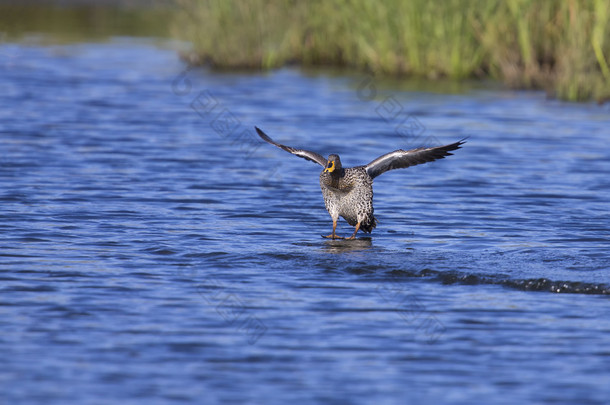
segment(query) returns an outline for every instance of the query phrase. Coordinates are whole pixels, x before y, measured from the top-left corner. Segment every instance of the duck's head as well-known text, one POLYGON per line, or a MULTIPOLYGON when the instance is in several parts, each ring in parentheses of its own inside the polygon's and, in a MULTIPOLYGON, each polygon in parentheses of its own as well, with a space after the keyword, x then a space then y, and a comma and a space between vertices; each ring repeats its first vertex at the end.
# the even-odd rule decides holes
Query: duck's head
POLYGON ((328 158, 327 163, 324 172, 328 172, 332 174, 335 173, 341 173, 342 166, 339 155, 333 154, 332 154, 328 156, 328 158))

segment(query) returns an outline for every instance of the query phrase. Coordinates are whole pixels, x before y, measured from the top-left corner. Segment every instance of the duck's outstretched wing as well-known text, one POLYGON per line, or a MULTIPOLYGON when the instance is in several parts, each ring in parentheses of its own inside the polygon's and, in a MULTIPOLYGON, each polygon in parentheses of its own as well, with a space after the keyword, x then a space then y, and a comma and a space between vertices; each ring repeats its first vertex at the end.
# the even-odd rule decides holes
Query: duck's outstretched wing
POLYGON ((270 137, 257 127, 255 127, 258 134, 263 140, 284 150, 295 155, 314 162, 319 164, 324 167, 326 167, 327 161, 324 157, 317 153, 305 150, 293 148, 288 146, 277 143, 270 138, 270 137))
POLYGON ((458 149, 465 143, 465 139, 451 144, 437 147, 427 148, 419 148, 406 151, 404 150, 397 150, 381 156, 364 166, 366 171, 372 179, 390 170, 408 167, 429 162, 452 155, 451 151, 458 149))

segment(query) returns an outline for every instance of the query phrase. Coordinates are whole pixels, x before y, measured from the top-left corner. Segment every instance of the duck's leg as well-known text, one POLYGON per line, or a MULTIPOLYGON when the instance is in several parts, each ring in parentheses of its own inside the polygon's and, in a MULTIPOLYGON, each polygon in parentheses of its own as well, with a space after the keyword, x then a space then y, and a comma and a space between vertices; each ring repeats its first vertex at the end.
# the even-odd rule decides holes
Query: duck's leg
POLYGON ((323 235, 324 238, 339 239, 343 239, 343 237, 337 236, 335 232, 336 232, 337 221, 338 220, 333 218, 333 227, 332 234, 330 235, 325 236, 323 235))
POLYGON ((360 220, 357 224, 353 233, 353 234, 349 237, 345 239, 351 240, 355 239, 357 233, 360 227, 360 220))

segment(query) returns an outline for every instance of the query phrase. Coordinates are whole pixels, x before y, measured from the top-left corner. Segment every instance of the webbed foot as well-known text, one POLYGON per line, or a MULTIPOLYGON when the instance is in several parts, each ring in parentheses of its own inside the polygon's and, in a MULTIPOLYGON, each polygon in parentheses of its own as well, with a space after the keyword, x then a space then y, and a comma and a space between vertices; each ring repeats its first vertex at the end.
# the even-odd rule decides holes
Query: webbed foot
POLYGON ((322 235, 323 238, 334 239, 345 239, 344 237, 333 234, 329 235, 322 235))

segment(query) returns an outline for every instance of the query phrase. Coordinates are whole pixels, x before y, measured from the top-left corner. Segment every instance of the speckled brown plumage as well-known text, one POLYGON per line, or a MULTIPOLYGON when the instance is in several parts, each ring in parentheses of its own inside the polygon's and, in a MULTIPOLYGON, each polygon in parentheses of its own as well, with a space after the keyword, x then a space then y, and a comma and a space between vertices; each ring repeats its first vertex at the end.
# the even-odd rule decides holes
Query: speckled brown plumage
POLYGON ((357 226, 359 223, 359 229, 365 232, 370 233, 376 226, 376 220, 374 216, 373 199, 373 180, 366 172, 365 168, 362 166, 351 168, 342 168, 339 156, 335 155, 329 155, 329 161, 335 161, 335 169, 331 172, 324 170, 320 175, 320 184, 326 208, 335 224, 339 216, 343 217, 351 226, 357 226))
POLYGON ((350 225, 355 226, 353 234, 347 239, 354 239, 359 229, 369 233, 376 227, 377 221, 374 216, 373 199, 373 179, 383 173, 390 170, 407 167, 432 161, 451 155, 450 151, 459 149, 464 140, 448 145, 430 148, 419 148, 411 150, 396 150, 381 156, 366 165, 343 169, 339 155, 333 154, 329 155, 328 159, 314 152, 290 147, 275 142, 259 128, 255 127, 256 131, 263 140, 295 155, 319 164, 325 168, 320 175, 320 184, 326 208, 333 221, 333 229, 331 234, 325 237, 335 239, 340 237, 336 235, 337 219, 342 216, 350 225))

